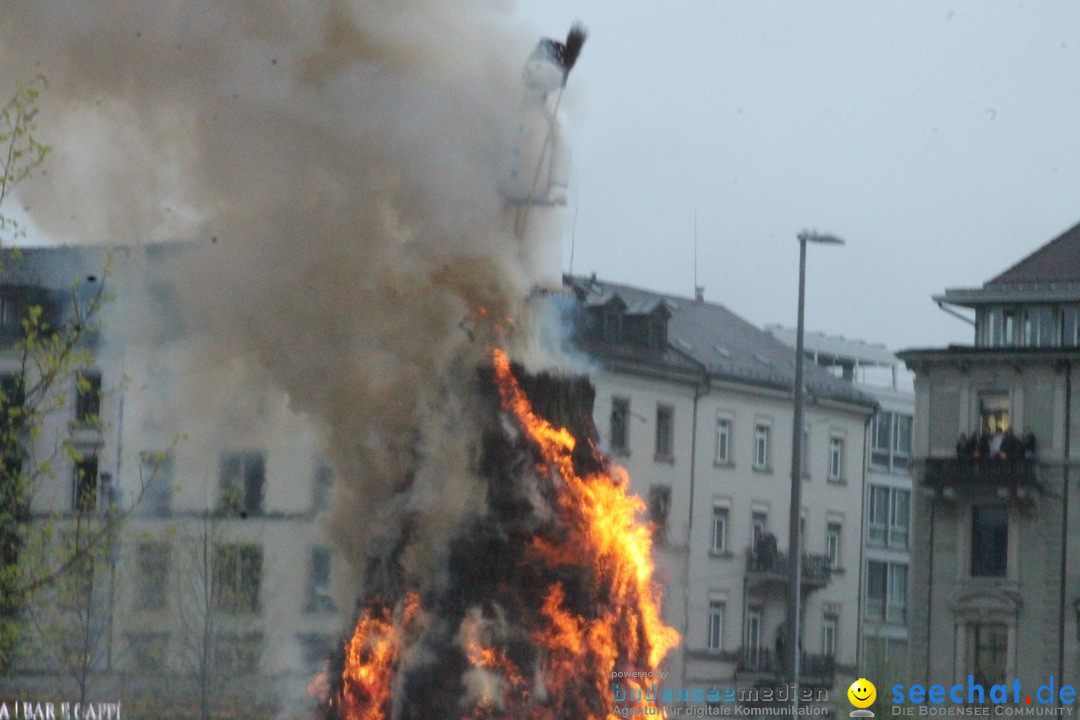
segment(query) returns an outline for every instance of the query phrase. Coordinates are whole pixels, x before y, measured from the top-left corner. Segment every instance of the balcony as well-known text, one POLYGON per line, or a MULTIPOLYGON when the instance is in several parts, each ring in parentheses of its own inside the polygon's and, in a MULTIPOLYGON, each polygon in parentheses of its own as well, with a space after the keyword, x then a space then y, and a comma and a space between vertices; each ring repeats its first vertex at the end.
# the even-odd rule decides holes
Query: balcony
MULTIPOLYGON (((756 551, 752 548, 747 548, 747 587, 751 590, 768 590, 783 591, 788 582, 788 555, 775 550, 775 543, 760 542, 756 551)), ((801 580, 803 592, 807 593, 824 587, 829 583, 831 576, 831 567, 829 557, 823 554, 803 554, 802 559, 801 580)))
MULTIPOLYGON (((740 680, 781 680, 784 676, 784 658, 778 656, 771 647, 742 647, 737 651, 736 672, 740 680)), ((800 682, 804 685, 826 687, 833 687, 836 671, 835 657, 829 655, 810 654, 802 652, 800 662, 800 682)))
POLYGON ((1029 489, 1038 489, 1037 470, 1037 463, 1034 459, 956 458, 931 458, 925 460, 922 483, 939 491, 962 489, 995 488, 1011 491, 1012 496, 1023 497, 1029 489))

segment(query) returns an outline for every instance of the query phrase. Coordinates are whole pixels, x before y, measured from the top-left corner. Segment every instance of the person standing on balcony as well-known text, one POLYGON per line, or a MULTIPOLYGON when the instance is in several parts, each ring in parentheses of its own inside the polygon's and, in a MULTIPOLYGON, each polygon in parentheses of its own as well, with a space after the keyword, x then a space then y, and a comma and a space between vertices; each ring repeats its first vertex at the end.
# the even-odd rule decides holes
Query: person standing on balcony
POLYGON ((1022 435, 1021 442, 1023 449, 1023 457, 1028 460, 1032 460, 1036 457, 1037 443, 1036 438, 1030 429, 1025 428, 1022 435))

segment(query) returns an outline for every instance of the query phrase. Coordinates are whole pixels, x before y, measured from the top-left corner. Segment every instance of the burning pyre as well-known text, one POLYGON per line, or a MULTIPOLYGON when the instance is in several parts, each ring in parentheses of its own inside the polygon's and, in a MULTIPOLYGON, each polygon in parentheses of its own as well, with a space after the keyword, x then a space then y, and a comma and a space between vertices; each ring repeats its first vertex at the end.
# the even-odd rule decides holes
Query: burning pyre
MULTIPOLYGON (((373 720, 441 717, 470 718, 588 719, 613 717, 612 672, 655 670, 680 637, 660 619, 660 596, 652 581, 651 530, 636 518, 646 509, 641 499, 628 493, 628 477, 597 451, 591 416, 593 392, 587 381, 523 375, 500 349, 493 351, 493 381, 499 397, 492 395, 493 419, 482 445, 481 474, 488 483, 488 512, 461 532, 450 551, 450 583, 418 592, 405 581, 387 583, 397 588, 369 597, 332 671, 315 683, 324 717, 339 720, 373 720)), ((654 702, 643 700, 634 704, 657 712, 654 702)))

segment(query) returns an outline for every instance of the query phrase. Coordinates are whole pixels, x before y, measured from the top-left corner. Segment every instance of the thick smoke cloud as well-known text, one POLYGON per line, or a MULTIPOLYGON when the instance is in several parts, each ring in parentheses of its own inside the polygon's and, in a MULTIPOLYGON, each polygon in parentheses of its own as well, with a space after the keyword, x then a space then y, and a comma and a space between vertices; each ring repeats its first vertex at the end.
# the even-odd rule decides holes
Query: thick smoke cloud
POLYGON ((335 535, 357 564, 377 534, 397 526, 374 521, 421 512, 431 545, 483 500, 471 474, 476 450, 469 442, 469 372, 484 356, 489 321, 464 317, 524 317, 521 303, 530 290, 517 245, 506 229, 497 189, 514 112, 521 100, 520 69, 537 37, 515 26, 509 5, 483 0, 253 0, 231 3, 203 0, 41 2, 9 3, 0 19, 0 56, 7 79, 41 78, 46 85, 38 121, 56 152, 19 198, 46 236, 66 242, 127 244, 181 238, 198 243, 173 272, 184 326, 199 364, 208 371, 240 361, 259 380, 287 395, 290 410, 308 418, 322 436, 340 480, 335 535))

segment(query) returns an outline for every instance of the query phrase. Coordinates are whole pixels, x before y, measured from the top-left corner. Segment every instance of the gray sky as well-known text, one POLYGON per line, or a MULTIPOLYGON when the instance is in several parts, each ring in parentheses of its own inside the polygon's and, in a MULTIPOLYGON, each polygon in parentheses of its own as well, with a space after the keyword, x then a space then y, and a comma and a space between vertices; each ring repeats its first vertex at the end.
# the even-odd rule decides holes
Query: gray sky
MULTIPOLYGON (((561 38, 575 19, 583 20, 591 34, 570 80, 565 101, 573 126, 574 180, 566 225, 569 238, 577 202, 573 271, 684 295, 693 294, 695 210, 697 214, 698 278, 710 300, 722 303, 756 324, 795 324, 798 266, 796 232, 809 227, 845 238, 846 247, 811 246, 808 259, 807 328, 888 344, 892 349, 972 341, 971 327, 941 312, 929 298, 947 287, 978 286, 1080 220, 1080 165, 1076 135, 1080 127, 1080 2, 787 2, 519 0, 520 14, 543 34, 561 38)), ((569 268, 570 242, 565 243, 563 269, 569 268)))

